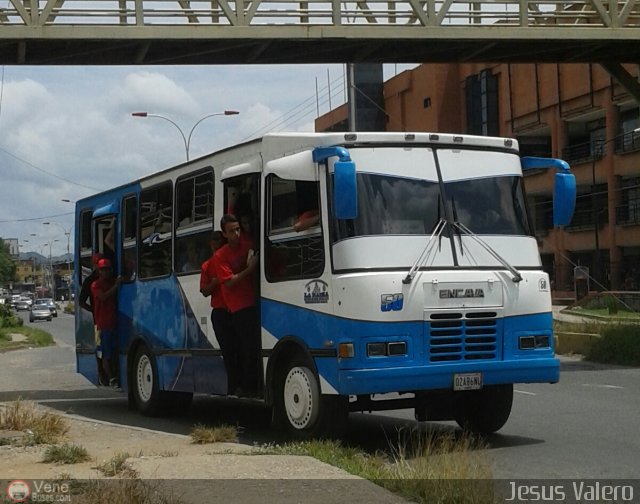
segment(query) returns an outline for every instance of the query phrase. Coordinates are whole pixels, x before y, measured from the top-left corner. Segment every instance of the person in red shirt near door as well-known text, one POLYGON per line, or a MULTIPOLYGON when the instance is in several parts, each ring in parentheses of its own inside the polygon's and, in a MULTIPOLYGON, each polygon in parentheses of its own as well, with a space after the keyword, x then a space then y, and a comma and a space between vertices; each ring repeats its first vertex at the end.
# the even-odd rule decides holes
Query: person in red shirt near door
POLYGON ((227 378, 227 394, 233 394, 239 385, 238 376, 239 369, 237 339, 235 338, 230 316, 223 296, 221 287, 215 271, 215 253, 226 243, 222 231, 214 231, 211 236, 210 245, 212 253, 211 257, 202 263, 200 281, 200 292, 206 297, 211 297, 211 319, 214 332, 220 346, 227 378))
POLYGON ((221 220, 221 230, 227 241, 226 245, 219 249, 214 256, 216 277, 219 279, 224 300, 231 317, 231 322, 236 340, 240 367, 239 386, 234 392, 240 396, 257 396, 259 388, 259 336, 258 315, 256 305, 256 292, 254 280, 254 271, 258 263, 258 257, 250 247, 249 242, 240 239, 241 228, 237 218, 230 214, 225 214, 221 220))
POLYGON ((98 277, 91 285, 91 292, 96 335, 96 348, 98 355, 102 360, 103 370, 109 381, 109 386, 118 387, 117 378, 112 374, 111 359, 117 357, 117 337, 116 333, 117 321, 117 289, 121 282, 121 277, 114 279, 112 275, 112 269, 110 259, 102 258, 97 262, 98 277))

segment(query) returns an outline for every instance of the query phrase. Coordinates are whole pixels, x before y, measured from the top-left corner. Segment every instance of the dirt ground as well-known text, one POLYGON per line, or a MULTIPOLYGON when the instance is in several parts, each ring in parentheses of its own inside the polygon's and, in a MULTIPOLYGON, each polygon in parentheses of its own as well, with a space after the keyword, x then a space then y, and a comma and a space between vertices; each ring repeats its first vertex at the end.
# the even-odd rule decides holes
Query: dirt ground
MULTIPOLYGON (((188 436, 158 432, 140 428, 125 427, 70 415, 64 415, 70 427, 64 441, 83 446, 91 456, 91 461, 75 464, 54 464, 41 462, 47 446, 19 446, 8 444, 0 445, 0 491, 5 494, 5 485, 14 480, 30 481, 71 479, 78 480, 109 480, 97 467, 124 453, 130 454, 125 464, 131 471, 128 477, 134 476, 143 481, 160 481, 166 486, 179 487, 180 503, 220 502, 241 503, 265 502, 318 503, 344 502, 347 493, 350 502, 371 504, 403 501, 374 484, 310 457, 259 454, 258 448, 236 443, 193 444, 188 436)), ((0 430, 0 439, 10 439, 21 434, 0 430)))

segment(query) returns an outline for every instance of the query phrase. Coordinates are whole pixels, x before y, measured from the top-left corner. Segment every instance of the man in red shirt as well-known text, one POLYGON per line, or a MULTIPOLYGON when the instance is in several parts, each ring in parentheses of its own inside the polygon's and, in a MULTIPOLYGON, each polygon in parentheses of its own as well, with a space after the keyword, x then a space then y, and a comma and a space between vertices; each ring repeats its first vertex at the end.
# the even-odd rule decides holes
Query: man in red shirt
POLYGON ((113 279, 110 259, 103 258, 98 261, 98 277, 91 285, 91 295, 96 333, 96 349, 98 357, 102 359, 103 370, 108 379, 111 386, 118 386, 117 378, 113 376, 111 366, 111 358, 117 358, 117 339, 116 335, 117 317, 117 289, 121 282, 121 277, 113 279))
POLYGON ((215 252, 225 244, 225 240, 221 231, 214 231, 211 236, 210 245, 212 253, 211 257, 202 263, 200 281, 200 292, 206 297, 211 296, 211 319, 216 338, 220 345, 227 377, 227 394, 233 394, 238 386, 238 373, 239 367, 237 342, 234 334, 230 315, 226 306, 219 281, 216 275, 215 266, 215 252))
POLYGON ((231 317, 231 321, 237 345, 240 367, 240 373, 239 377, 240 385, 236 391, 236 395, 254 396, 258 393, 259 383, 259 337, 258 316, 255 304, 256 298, 254 279, 254 271, 258 263, 258 257, 250 247, 249 243, 240 239, 241 228, 237 218, 229 213, 221 218, 221 230, 228 243, 215 253, 214 258, 216 277, 219 279, 224 300, 231 317))

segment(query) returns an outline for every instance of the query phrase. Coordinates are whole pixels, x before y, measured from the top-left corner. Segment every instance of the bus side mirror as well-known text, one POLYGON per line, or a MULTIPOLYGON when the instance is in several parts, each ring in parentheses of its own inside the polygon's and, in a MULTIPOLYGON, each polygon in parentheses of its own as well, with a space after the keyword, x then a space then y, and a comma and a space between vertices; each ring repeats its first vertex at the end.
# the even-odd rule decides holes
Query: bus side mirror
POLYGON ((334 165, 334 198, 335 214, 336 218, 342 220, 357 218, 358 208, 357 186, 356 175, 356 167, 354 161, 336 161, 334 165))
POLYGON ((575 176, 572 173, 560 172, 555 174, 553 204, 553 218, 554 226, 559 226, 568 225, 571 221, 574 212, 577 192, 575 176))

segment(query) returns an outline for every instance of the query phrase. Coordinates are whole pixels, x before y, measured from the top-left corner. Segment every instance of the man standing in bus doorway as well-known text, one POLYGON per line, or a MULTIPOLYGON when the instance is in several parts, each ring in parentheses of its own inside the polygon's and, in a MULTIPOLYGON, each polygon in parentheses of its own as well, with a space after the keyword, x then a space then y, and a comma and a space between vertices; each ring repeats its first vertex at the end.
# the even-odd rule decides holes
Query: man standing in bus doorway
POLYGON ((202 263, 200 281, 200 292, 206 297, 211 296, 211 319, 213 328, 220 347, 227 376, 227 395, 233 394, 239 385, 238 376, 239 367, 237 341, 234 335, 230 314, 225 303, 220 284, 215 272, 215 253, 226 243, 222 231, 214 231, 211 236, 210 244, 212 256, 202 263))
POLYGON ((117 318, 117 289, 121 282, 121 277, 113 279, 111 261, 105 257, 98 261, 98 277, 91 285, 91 289, 96 335, 96 350, 98 357, 102 359, 103 370, 109 381, 109 385, 113 387, 119 387, 117 378, 112 374, 111 360, 117 357, 117 338, 116 334, 117 318))
POLYGON ((258 394, 259 337, 258 316, 255 305, 256 295, 253 273, 258 263, 258 257, 249 246, 248 242, 242 242, 240 238, 241 228, 237 218, 230 214, 225 214, 221 220, 222 233, 227 240, 227 244, 218 250, 214 256, 216 277, 220 280, 224 301, 231 315, 231 321, 237 345, 240 365, 240 385, 235 392, 239 396, 254 396, 258 394))
MULTIPOLYGON (((80 307, 88 311, 92 314, 92 319, 94 327, 94 334, 97 335, 95 327, 94 302, 91 297, 91 284, 99 277, 97 265, 102 256, 100 253, 96 253, 91 257, 92 271, 83 281, 78 299, 78 303, 80 307)), ((96 362, 98 374, 98 383, 101 385, 108 385, 109 381, 108 376, 104 374, 102 359, 96 352, 96 362)), ((98 345, 98 341, 96 341, 96 345, 98 345)))

